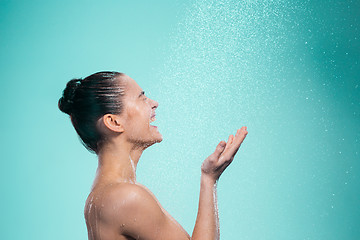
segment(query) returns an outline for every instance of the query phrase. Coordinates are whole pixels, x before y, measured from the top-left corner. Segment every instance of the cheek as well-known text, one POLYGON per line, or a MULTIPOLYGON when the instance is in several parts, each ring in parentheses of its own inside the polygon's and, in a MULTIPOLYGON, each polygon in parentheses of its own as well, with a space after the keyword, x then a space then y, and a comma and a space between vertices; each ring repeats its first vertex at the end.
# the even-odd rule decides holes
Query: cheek
POLYGON ((147 112, 146 109, 144 109, 138 106, 134 105, 135 106, 130 106, 127 110, 127 125, 132 127, 132 128, 136 127, 138 128, 145 123, 148 123, 150 120, 150 113, 147 112))
POLYGON ((134 104, 130 103, 128 103, 125 110, 126 112, 127 120, 129 121, 133 121, 135 118, 135 121, 138 115, 139 115, 140 111, 139 107, 134 104))

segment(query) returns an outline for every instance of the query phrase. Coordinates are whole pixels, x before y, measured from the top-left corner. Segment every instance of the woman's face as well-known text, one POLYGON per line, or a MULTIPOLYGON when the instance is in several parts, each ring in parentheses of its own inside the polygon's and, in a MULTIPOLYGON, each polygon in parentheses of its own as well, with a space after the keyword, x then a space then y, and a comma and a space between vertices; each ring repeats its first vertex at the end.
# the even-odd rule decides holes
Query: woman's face
POLYGON ((157 142, 162 142, 162 136, 159 132, 156 126, 151 125, 151 122, 155 121, 155 111, 158 106, 157 102, 147 97, 141 87, 131 78, 125 75, 122 79, 125 86, 125 94, 123 98, 124 108, 123 116, 124 118, 124 133, 127 138, 127 140, 140 146, 149 146, 157 142))

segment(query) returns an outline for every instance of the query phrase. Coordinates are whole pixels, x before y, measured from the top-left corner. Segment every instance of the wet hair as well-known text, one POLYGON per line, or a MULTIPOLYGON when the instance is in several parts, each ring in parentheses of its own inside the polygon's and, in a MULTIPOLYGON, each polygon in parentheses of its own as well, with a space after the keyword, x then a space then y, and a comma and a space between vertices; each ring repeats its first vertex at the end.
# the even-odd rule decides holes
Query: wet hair
POLYGON ((105 71, 93 74, 83 79, 73 79, 68 82, 61 97, 58 102, 58 106, 61 111, 69 115, 72 123, 81 140, 82 144, 91 152, 97 154, 99 151, 104 138, 97 128, 97 122, 104 114, 121 114, 123 109, 122 97, 124 96, 124 86, 121 82, 121 76, 125 76, 125 74, 111 71, 105 71))

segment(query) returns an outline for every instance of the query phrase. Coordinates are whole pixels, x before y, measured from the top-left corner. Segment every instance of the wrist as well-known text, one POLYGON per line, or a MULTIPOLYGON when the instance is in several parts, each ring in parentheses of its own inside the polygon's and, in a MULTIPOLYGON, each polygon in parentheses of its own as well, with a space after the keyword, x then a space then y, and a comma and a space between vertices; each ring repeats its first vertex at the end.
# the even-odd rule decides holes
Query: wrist
POLYGON ((201 184, 204 185, 208 185, 206 186, 212 185, 210 186, 215 186, 217 182, 218 181, 211 176, 207 174, 202 173, 201 176, 201 184))

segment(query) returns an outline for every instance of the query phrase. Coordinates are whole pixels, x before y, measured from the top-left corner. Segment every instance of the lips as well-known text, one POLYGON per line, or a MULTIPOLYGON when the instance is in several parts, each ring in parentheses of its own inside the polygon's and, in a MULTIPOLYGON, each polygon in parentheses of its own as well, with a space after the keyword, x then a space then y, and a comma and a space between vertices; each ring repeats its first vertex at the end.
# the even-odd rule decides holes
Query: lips
POLYGON ((155 112, 150 116, 149 125, 150 127, 157 130, 158 131, 157 129, 158 127, 150 124, 156 120, 156 116, 155 112))
POLYGON ((150 123, 154 122, 156 119, 156 114, 154 113, 155 114, 151 115, 150 119, 150 123))

